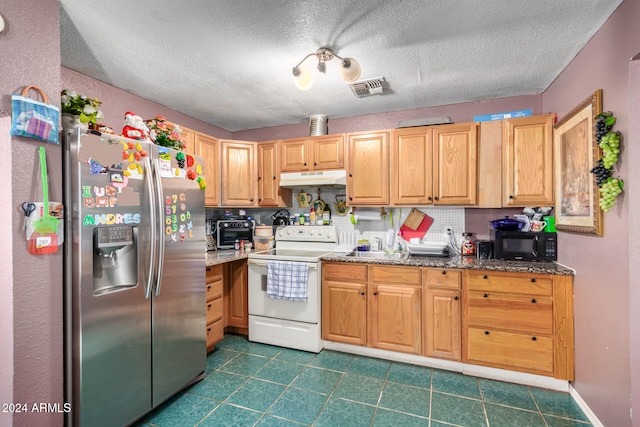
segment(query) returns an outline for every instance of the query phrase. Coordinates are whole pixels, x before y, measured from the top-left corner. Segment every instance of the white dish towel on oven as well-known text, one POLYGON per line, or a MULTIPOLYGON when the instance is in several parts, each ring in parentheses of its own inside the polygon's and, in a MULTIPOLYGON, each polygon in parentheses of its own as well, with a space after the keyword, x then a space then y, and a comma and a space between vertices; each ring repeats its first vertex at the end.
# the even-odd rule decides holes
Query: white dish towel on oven
POLYGON ((308 268, 308 264, 299 262, 279 261, 267 261, 267 294, 268 298, 307 302, 308 268))

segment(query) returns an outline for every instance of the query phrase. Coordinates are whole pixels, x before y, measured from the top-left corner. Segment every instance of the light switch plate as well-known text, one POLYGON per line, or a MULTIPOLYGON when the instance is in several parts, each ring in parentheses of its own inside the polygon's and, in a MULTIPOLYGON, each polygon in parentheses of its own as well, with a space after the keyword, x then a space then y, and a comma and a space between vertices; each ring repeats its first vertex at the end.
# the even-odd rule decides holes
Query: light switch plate
POLYGON ((1 33, 4 29, 5 25, 4 20, 1 14, 0 16, 0 31, 1 33))

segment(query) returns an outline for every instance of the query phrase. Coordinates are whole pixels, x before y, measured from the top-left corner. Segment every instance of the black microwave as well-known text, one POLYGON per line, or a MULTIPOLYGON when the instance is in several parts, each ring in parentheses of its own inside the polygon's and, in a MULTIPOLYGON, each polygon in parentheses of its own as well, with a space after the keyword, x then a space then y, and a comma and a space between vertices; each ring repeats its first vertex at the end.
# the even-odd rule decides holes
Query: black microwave
POLYGON ((536 261, 557 261, 557 234, 554 232, 536 232, 504 231, 492 230, 491 236, 493 241, 494 253, 496 259, 509 260, 536 261))
POLYGON ((243 240, 246 243, 253 241, 254 231, 255 225, 253 221, 241 219, 224 219, 222 220, 217 220, 215 232, 216 236, 216 244, 219 249, 234 249, 235 242, 243 240))

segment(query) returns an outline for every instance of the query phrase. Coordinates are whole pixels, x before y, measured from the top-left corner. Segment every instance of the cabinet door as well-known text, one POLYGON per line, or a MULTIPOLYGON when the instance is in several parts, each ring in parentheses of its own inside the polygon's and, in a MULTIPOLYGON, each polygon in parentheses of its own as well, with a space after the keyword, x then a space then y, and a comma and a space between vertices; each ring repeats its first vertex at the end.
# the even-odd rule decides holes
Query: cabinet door
POLYGON ((240 329, 239 332, 247 333, 248 327, 248 278, 247 259, 230 262, 226 264, 227 269, 225 273, 225 284, 227 292, 226 316, 227 326, 240 329))
POLYGON ((389 170, 388 163, 389 155, 388 132, 379 132, 377 133, 357 133, 348 135, 347 195, 349 205, 385 205, 389 203, 389 170))
POLYGON ((311 167, 315 170, 321 170, 344 169, 344 135, 340 134, 313 138, 311 141, 313 158, 311 167))
POLYGON ((225 141, 220 141, 222 154, 222 171, 221 175, 222 187, 222 205, 232 207, 252 207, 257 206, 256 186, 255 147, 255 143, 249 142, 225 141))
POLYGON ((421 290, 419 286, 409 286, 394 284, 373 284, 368 287, 368 346, 388 350, 414 354, 420 354, 421 350, 421 290))
POLYGON ((449 205, 473 205, 477 203, 477 123, 464 123, 460 124, 433 126, 434 191, 434 204, 449 205))
POLYGON ((410 128, 393 130, 391 136, 391 172, 390 185, 391 205, 399 205, 433 204, 432 177, 433 172, 432 162, 431 127, 416 127, 410 128))
POLYGON ((554 201, 553 192, 553 164, 552 143, 553 115, 543 115, 505 120, 503 124, 503 184, 504 188, 503 201, 503 206, 553 206, 554 201))
POLYGON ((322 285, 322 338, 326 340, 362 346, 366 345, 366 283, 343 280, 324 279, 322 285))
POLYGON ((258 205, 262 207, 276 207, 280 205, 279 178, 279 172, 277 168, 277 142, 270 142, 268 143, 259 143, 258 146, 258 205))
POLYGON ((285 141, 281 141, 280 145, 281 155, 281 172, 287 172, 306 171, 310 170, 309 161, 309 154, 308 141, 305 137, 304 139, 290 139, 285 141))
POLYGON ((219 155, 219 142, 217 139, 201 133, 195 133, 195 154, 204 158, 204 170, 206 182, 205 195, 205 206, 210 207, 217 207, 219 204, 219 155))
POLYGON ((424 341, 425 343, 424 355, 427 356, 461 361, 461 325, 460 290, 441 288, 433 288, 429 287, 426 292, 423 310, 425 321, 424 341))
POLYGON ((196 142, 195 140, 196 136, 196 132, 188 128, 180 127, 182 131, 181 136, 185 141, 185 153, 196 154, 196 142))

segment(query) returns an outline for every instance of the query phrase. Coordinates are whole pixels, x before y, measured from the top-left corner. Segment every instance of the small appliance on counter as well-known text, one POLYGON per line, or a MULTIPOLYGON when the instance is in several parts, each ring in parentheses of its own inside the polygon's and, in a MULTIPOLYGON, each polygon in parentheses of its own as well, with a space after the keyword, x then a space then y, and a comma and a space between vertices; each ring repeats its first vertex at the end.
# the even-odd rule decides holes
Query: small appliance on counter
POLYGON ((533 232, 511 231, 491 230, 491 239, 493 243, 493 248, 496 259, 507 260, 532 261, 557 261, 557 234, 554 232, 533 232))
POLYGON ((255 225, 254 221, 246 219, 237 219, 227 218, 225 219, 220 219, 216 221, 216 228, 215 232, 216 236, 216 245, 218 249, 234 249, 236 241, 243 241, 246 243, 253 243, 255 225))
POLYGON ((493 245, 492 241, 488 240, 477 240, 477 258, 482 259, 489 259, 493 258, 493 245))
POLYGON ((284 209, 280 209, 274 213, 271 217, 273 220, 273 234, 275 234, 277 227, 282 226, 289 225, 291 224, 290 219, 290 214, 288 210, 284 209))

